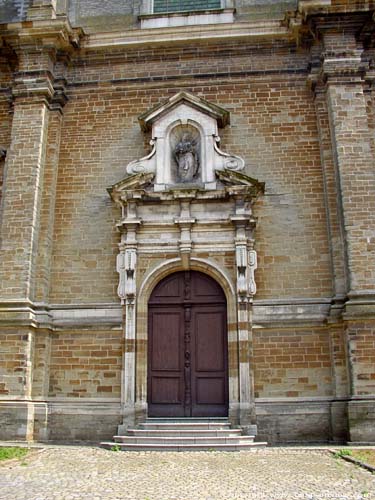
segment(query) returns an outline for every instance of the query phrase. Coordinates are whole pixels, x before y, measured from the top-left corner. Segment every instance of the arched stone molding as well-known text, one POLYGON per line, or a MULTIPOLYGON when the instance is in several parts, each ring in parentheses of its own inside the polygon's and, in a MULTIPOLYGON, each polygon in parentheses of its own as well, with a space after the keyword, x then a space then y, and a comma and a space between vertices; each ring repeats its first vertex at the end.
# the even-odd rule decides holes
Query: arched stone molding
MULTIPOLYGON (((137 304, 136 339, 136 344, 135 348, 136 358, 135 362, 136 370, 134 375, 136 419, 144 419, 147 413, 147 358, 148 326, 147 322, 148 314, 148 303, 152 292, 156 285, 165 277, 176 272, 185 270, 181 259, 177 258, 164 262, 153 269, 145 276, 139 289, 137 304)), ((238 344, 237 311, 236 290, 235 285, 226 271, 208 260, 192 257, 190 261, 190 269, 206 274, 215 280, 222 288, 226 297, 227 305, 228 349, 229 381, 229 416, 233 421, 238 422, 238 412, 240 404, 239 395, 239 367, 238 344)))

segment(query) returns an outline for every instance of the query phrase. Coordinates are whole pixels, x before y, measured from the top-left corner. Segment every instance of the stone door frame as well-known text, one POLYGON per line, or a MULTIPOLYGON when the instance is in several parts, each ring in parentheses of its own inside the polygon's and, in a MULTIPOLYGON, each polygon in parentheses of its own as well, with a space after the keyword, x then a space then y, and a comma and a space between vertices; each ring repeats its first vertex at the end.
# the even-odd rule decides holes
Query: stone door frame
MULTIPOLYGON (((174 258, 166 261, 148 272, 143 279, 137 294, 136 313, 134 319, 134 338, 130 340, 125 330, 125 350, 122 382, 123 386, 123 402, 124 428, 147 419, 147 381, 148 303, 154 287, 164 278, 173 273, 186 270, 180 258, 174 258)), ((253 407, 254 403, 252 386, 253 380, 248 358, 244 356, 244 343, 249 344, 248 334, 246 330, 246 340, 242 338, 239 322, 240 306, 237 301, 236 287, 227 272, 208 260, 199 258, 191 257, 190 262, 190 269, 204 273, 212 278, 221 286, 227 301, 228 362, 229 409, 228 413, 229 419, 232 423, 247 426, 255 423, 253 407)))

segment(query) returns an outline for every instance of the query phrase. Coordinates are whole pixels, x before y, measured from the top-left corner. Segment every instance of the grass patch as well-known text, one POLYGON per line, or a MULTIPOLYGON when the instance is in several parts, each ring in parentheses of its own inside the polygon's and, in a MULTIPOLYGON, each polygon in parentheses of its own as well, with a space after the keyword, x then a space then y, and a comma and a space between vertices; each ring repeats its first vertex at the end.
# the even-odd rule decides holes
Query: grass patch
POLYGON ((334 457, 337 458, 339 458, 345 456, 352 456, 353 454, 352 450, 348 449, 341 449, 334 453, 334 457))
POLYGON ((375 467, 375 449, 352 449, 352 457, 357 459, 373 467, 375 467))
POLYGON ((28 449, 27 448, 15 447, 0 447, 0 461, 8 460, 16 458, 20 459, 24 458, 27 454, 28 453, 28 449))

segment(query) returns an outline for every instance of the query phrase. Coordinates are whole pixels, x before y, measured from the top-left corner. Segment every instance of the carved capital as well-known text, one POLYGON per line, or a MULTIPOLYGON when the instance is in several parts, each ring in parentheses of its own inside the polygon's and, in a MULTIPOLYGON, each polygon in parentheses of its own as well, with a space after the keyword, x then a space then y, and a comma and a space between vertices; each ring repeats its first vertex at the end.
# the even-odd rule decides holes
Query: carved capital
POLYGON ((310 73, 308 80, 314 91, 322 90, 328 83, 357 83, 364 80, 365 73, 369 68, 368 58, 364 56, 364 44, 368 37, 369 30, 368 26, 370 17, 367 13, 353 13, 349 15, 338 15, 312 16, 308 18, 306 22, 314 38, 314 43, 311 48, 310 73))

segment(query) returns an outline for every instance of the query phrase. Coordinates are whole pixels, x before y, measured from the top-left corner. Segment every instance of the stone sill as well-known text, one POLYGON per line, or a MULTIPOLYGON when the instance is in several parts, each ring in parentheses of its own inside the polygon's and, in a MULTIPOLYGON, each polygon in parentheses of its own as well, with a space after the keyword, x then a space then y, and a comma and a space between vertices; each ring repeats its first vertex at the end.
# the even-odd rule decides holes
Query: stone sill
POLYGON ((234 23, 234 9, 216 9, 214 10, 196 11, 182 12, 164 13, 141 15, 137 18, 141 21, 141 29, 147 29, 164 28, 182 26, 192 26, 208 24, 213 24, 234 23))

